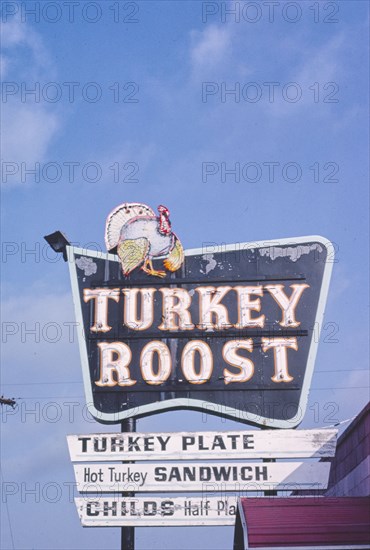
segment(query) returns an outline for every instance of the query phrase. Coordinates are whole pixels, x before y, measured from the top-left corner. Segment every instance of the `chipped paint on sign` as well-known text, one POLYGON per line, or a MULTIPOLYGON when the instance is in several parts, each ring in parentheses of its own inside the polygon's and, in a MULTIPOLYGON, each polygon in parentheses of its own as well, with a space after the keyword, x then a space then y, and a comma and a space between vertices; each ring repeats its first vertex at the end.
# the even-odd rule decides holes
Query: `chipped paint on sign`
POLYGON ((97 266, 95 262, 90 258, 85 257, 81 257, 76 259, 76 263, 77 267, 83 271, 84 271, 85 276, 89 276, 95 274, 97 271, 97 266))
POLYGON ((268 248, 263 248, 259 250, 260 255, 269 257, 274 260, 280 257, 288 257, 291 261, 295 262, 303 255, 308 254, 313 251, 318 251, 320 254, 323 250, 319 243, 313 243, 315 244, 303 246, 301 245, 294 247, 284 247, 286 248, 272 246, 268 248))
POLYGON ((206 266, 205 265, 205 270, 201 270, 201 272, 207 274, 211 272, 217 265, 217 261, 214 259, 214 255, 212 254, 208 254, 203 257, 205 261, 207 261, 208 262, 206 266))

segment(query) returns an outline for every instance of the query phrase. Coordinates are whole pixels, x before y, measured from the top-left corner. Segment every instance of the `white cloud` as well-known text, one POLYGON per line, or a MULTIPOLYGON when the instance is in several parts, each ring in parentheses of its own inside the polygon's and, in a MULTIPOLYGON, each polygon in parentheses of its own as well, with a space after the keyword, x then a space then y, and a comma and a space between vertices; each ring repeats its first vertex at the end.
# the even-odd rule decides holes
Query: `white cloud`
POLYGON ((315 81, 322 82, 329 82, 338 79, 339 73, 342 67, 341 60, 340 60, 342 49, 346 41, 344 39, 344 35, 340 34, 335 36, 321 47, 317 49, 312 49, 306 60, 296 73, 295 79, 303 85, 305 84, 312 85, 315 81))
MULTIPOLYGON (((39 105, 33 106, 25 104, 18 105, 7 105, 3 110, 3 123, 4 131, 2 141, 2 154, 4 161, 19 163, 24 162, 30 170, 35 163, 43 160, 50 144, 60 126, 58 115, 39 105)), ((14 183, 14 177, 10 180, 14 183)))
MULTIPOLYGON (((291 64, 291 68, 286 77, 284 84, 294 83, 291 87, 286 89, 287 97, 292 98, 298 97, 298 101, 276 101, 268 105, 269 111, 272 115, 279 116, 296 115, 298 111, 314 105, 316 110, 325 113, 331 112, 326 108, 338 102, 339 92, 338 82, 342 75, 344 67, 342 60, 345 45, 349 41, 342 32, 318 47, 309 45, 300 52, 298 64, 291 64), (325 97, 327 103, 323 102, 325 97)), ((287 63, 290 67, 289 59, 292 51, 292 44, 286 44, 282 47, 281 56, 287 56, 287 63)))
POLYGON ((61 119, 58 107, 54 104, 48 104, 31 95, 22 95, 22 87, 29 89, 35 88, 35 84, 41 81, 53 81, 55 77, 55 70, 49 54, 40 37, 28 24, 21 22, 18 18, 14 18, 7 23, 3 23, 1 29, 4 54, 1 61, 5 89, 12 89, 16 92, 4 96, 2 106, 3 129, 2 142, 2 158, 7 162, 33 164, 44 160, 52 140, 56 135, 61 125, 61 119))
POLYGON ((232 47, 231 38, 231 27, 227 26, 222 27, 214 25, 208 25, 205 30, 201 32, 197 31, 193 31, 192 36, 193 45, 191 51, 191 58, 194 69, 205 69, 217 66, 224 61, 231 52, 232 47))
POLYGON ((31 72, 35 77, 35 71, 38 72, 47 69, 50 71, 52 70, 52 65, 50 57, 39 34, 34 31, 31 26, 16 17, 5 23, 1 23, 1 28, 2 46, 4 50, 8 50, 13 59, 13 64, 8 67, 10 69, 18 64, 17 53, 18 55, 23 47, 30 54, 32 60, 31 64, 25 64, 21 70, 22 73, 31 72))
POLYGON ((14 18, 0 25, 2 40, 2 44, 4 48, 11 47, 16 45, 27 40, 27 34, 25 31, 25 24, 22 24, 19 18, 14 17, 14 18))
POLYGON ((4 55, 0 55, 0 72, 2 79, 5 77, 8 67, 8 58, 4 55))
MULTIPOLYGON (((98 160, 104 168, 106 167, 105 173, 108 174, 108 178, 112 179, 113 170, 112 166, 118 162, 124 167, 120 176, 120 181, 127 176, 129 182, 133 183, 135 179, 138 179, 150 169, 155 158, 158 153, 158 147, 156 143, 150 142, 145 143, 143 142, 139 143, 134 140, 124 140, 119 143, 110 151, 102 153, 98 160), (134 168, 136 163, 138 171, 134 168)), ((119 176, 118 171, 115 171, 115 177, 119 176)))

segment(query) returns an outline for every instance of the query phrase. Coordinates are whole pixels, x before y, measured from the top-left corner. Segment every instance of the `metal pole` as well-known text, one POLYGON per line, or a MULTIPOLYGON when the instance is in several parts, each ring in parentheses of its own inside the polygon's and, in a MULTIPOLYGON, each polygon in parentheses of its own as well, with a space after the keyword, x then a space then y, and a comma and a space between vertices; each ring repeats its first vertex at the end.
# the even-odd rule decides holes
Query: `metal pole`
MULTIPOLYGON (((121 527, 121 550, 135 550, 135 528, 131 526, 121 527)), ((132 418, 129 418, 121 422, 121 432, 129 432, 131 433, 136 431, 136 419, 132 418)), ((135 493, 123 493, 123 497, 131 497, 135 496, 135 493)))
MULTIPOLYGON (((265 497, 270 496, 277 496, 277 490, 268 490, 263 492, 265 497)), ((276 461, 276 459, 263 459, 263 462, 266 463, 275 463, 276 461)))
MULTIPOLYGON (((268 490, 263 492, 265 497, 272 496, 277 496, 277 494, 278 494, 276 490, 268 490)), ((263 462, 266 463, 272 463, 276 462, 276 459, 270 458, 272 459, 263 459, 263 462)), ((262 426, 261 430, 267 429, 269 429, 263 426, 262 426)))

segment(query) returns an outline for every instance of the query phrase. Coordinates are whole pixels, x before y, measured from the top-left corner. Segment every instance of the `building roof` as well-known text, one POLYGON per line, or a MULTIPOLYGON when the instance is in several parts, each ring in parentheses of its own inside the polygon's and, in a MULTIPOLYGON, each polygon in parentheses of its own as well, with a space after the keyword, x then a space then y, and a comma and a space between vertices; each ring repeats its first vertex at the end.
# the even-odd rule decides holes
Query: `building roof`
POLYGON ((240 498, 235 534, 234 550, 244 550, 248 548, 275 548, 282 547, 286 548, 295 547, 310 548, 329 547, 343 548, 348 545, 361 545, 365 548, 370 546, 370 497, 343 497, 339 498, 319 497, 293 497, 283 498, 277 497, 265 498, 240 498))

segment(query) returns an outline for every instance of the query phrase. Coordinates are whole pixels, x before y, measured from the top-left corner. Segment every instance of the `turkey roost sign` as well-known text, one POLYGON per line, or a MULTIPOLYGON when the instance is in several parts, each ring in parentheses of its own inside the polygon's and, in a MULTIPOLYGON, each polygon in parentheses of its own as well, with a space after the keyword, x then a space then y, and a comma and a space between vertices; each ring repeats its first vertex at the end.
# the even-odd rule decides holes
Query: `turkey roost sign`
POLYGON ((84 329, 78 331, 86 397, 89 410, 98 422, 116 423, 129 417, 139 417, 170 409, 194 409, 251 424, 290 429, 300 424, 306 407, 333 260, 333 245, 324 238, 316 236, 263 242, 222 245, 209 244, 184 253, 180 241, 172 231, 167 208, 159 206, 159 218, 149 209, 140 217, 144 205, 133 204, 135 217, 118 207, 108 218, 106 232, 107 254, 69 246, 67 250, 78 326, 84 329))

